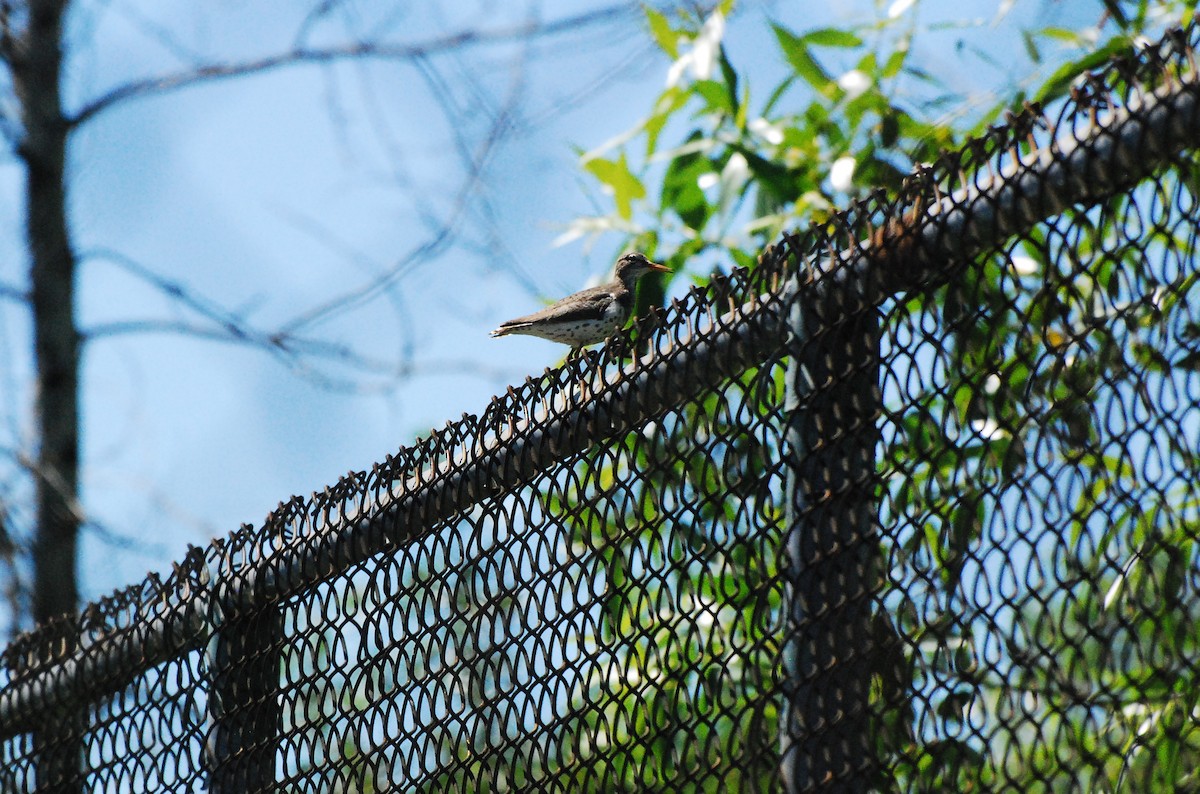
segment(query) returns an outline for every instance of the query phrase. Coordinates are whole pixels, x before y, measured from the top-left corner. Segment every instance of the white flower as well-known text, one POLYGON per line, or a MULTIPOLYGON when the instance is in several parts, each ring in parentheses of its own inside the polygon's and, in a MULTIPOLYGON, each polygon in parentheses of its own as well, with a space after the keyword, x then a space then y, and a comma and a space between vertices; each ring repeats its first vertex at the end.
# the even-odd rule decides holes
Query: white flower
POLYGON ((840 88, 846 92, 847 98, 851 100, 859 96, 867 90, 871 84, 871 79, 867 74, 858 69, 853 69, 845 73, 838 78, 837 83, 840 88))
POLYGON ((989 441, 1008 436, 1008 432, 1003 428, 992 418, 972 420, 971 427, 977 434, 985 440, 989 441))
POLYGON ((749 165, 745 157, 739 152, 735 152, 728 160, 721 174, 721 180, 731 191, 735 191, 745 184, 749 175, 749 165))
POLYGON ((691 64, 691 59, 692 53, 689 51, 673 62, 668 71, 666 85, 668 88, 673 87, 678 84, 683 74, 691 64))
POLYGON ((719 210, 722 215, 727 215, 736 202, 739 193, 749 178, 749 167, 748 162, 742 154, 735 152, 728 160, 721 173, 720 181, 719 210))
POLYGON ((987 376, 984 385, 984 392, 990 395, 995 394, 1000 389, 1001 383, 1001 379, 995 372, 987 376))
POLYGON ((1169 290, 1165 287, 1160 285, 1153 288, 1147 297, 1150 306, 1157 310, 1162 310, 1163 300, 1170 295, 1169 290))
POLYGON ((1011 269, 1019 276, 1027 276, 1036 274, 1040 267, 1038 262, 1029 256, 1019 255, 1011 258, 1010 265, 1011 269))
POLYGON ((689 71, 695 80, 709 80, 714 71, 725 29, 724 16, 717 10, 707 18, 688 51, 682 54, 669 68, 667 78, 667 87, 672 87, 678 84, 685 71, 689 71))
POLYGON ((894 20, 903 14, 914 5, 915 0, 894 0, 887 10, 887 17, 894 20))
POLYGON ((1102 607, 1103 610, 1108 610, 1119 596, 1124 582, 1124 575, 1122 574, 1114 579, 1103 600, 1102 607))
POLYGON ((838 191, 845 192, 849 191, 853 185, 853 178, 856 166, 856 162, 854 158, 850 156, 844 156, 835 160, 830 169, 830 181, 834 189, 838 191))
POLYGON ((747 126, 749 130, 760 137, 768 143, 772 145, 778 145, 783 142, 784 136, 780 127, 769 123, 766 119, 759 117, 748 122, 747 126))
POLYGON ((717 11, 708 17, 693 45, 693 62, 692 73, 696 79, 705 80, 710 78, 716 65, 718 55, 725 30, 725 22, 723 14, 717 11))

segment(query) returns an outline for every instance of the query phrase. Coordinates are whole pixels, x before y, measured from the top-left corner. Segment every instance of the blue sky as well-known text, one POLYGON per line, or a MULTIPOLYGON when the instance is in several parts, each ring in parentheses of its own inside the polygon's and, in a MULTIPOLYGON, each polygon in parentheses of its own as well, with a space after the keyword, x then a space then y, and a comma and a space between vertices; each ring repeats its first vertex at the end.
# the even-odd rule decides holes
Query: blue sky
MULTIPOLYGON (((495 324, 605 274, 622 241, 616 237, 554 249, 551 243, 573 217, 597 210, 575 155, 629 128, 646 114, 665 81, 670 62, 651 47, 635 5, 601 25, 535 42, 523 55, 519 44, 487 45, 429 58, 425 64, 365 61, 284 69, 131 100, 94 117, 71 142, 71 224, 82 263, 80 312, 85 329, 120 330, 114 323, 181 321, 214 328, 130 271, 143 268, 267 331, 403 262, 447 218, 458 217, 452 241, 432 256, 416 256, 387 290, 304 330, 382 361, 408 360, 415 372, 398 380, 315 363, 316 374, 297 370, 252 347, 173 333, 115 332, 87 344, 84 375, 84 498, 99 527, 85 533, 82 590, 89 599, 140 579, 147 570, 167 570, 186 548, 261 519, 280 501, 324 487, 349 470, 361 469, 462 412, 479 412, 492 394, 560 360, 563 350, 536 338, 488 339, 495 324), (504 133, 458 209, 467 168, 461 147, 474 148, 506 106, 504 133)), ((128 80, 177 71, 193 63, 261 57, 291 47, 307 4, 115 0, 76 4, 65 86, 73 108, 128 80)), ((920 38, 916 60, 955 91, 974 95, 1030 72, 1016 32, 1019 26, 1095 21, 1100 4, 1075 20, 1046 17, 1071 11, 1022 1, 993 28, 994 3, 925 3, 907 12, 937 31, 920 38), (993 64, 955 46, 962 37, 990 51, 993 64)), ((309 27, 313 45, 343 42, 350 32, 378 31, 386 41, 423 42, 463 29, 497 29, 524 21, 532 11, 549 21, 603 6, 587 2, 504 3, 488 0, 421 4, 359 2, 342 3, 309 27)), ((750 1, 730 20, 725 47, 755 85, 769 86, 784 69, 766 20, 799 30, 882 17, 885 8, 857 2, 830 13, 821 5, 750 1)), ((27 315, 11 302, 0 302, 0 449, 30 452, 30 346, 27 315)), ((10 158, 0 166, 0 283, 22 284, 26 265, 20 245, 21 173, 10 158)), ((28 508, 14 510, 15 531, 29 532, 28 508)), ((13 482, 11 454, 0 463, 0 482, 13 482)), ((27 484, 6 497, 18 505, 27 484)))

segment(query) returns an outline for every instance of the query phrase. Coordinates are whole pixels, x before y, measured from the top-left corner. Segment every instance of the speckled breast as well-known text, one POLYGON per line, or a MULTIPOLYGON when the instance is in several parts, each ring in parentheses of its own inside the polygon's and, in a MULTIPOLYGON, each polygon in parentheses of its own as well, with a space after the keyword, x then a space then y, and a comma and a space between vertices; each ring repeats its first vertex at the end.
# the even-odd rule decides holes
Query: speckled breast
POLYGON ((611 321, 601 320, 587 320, 582 321, 546 323, 530 329, 529 333, 545 339, 574 346, 583 346, 602 342, 619 327, 611 321))

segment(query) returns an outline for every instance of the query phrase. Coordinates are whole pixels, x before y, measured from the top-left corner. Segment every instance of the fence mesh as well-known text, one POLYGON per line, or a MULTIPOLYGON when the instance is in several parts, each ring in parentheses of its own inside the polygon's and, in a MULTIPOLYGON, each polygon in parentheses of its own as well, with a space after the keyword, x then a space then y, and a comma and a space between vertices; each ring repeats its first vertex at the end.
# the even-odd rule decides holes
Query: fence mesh
POLYGON ((531 380, 396 456, 188 556, 175 570, 14 641, 0 659, 0 791, 998 791, 1200 791, 1200 563, 1200 270, 1197 266, 1199 103, 1191 28, 1081 81, 1051 116, 1034 108, 913 178, 902 197, 874 199, 765 251, 758 268, 715 280, 662 313, 645 354, 625 363, 612 348, 531 380))

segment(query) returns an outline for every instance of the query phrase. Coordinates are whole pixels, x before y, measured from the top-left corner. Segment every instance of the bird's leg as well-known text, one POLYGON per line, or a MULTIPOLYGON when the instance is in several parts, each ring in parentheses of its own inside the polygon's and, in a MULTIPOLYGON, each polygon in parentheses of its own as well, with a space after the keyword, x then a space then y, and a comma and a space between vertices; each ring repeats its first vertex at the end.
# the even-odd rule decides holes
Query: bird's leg
POLYGON ((594 376, 599 356, 596 350, 591 349, 579 348, 578 351, 580 357, 581 365, 579 369, 580 374, 581 400, 589 400, 593 395, 588 381, 585 377, 584 373, 589 370, 588 364, 590 367, 590 373, 593 378, 594 376))
POLYGON ((580 365, 582 358, 583 351, 581 347, 576 346, 572 346, 569 350, 564 361, 564 366, 576 373, 581 399, 583 399, 583 379, 580 365))
MULTIPOLYGON (((603 359, 603 353, 594 349, 587 349, 584 354, 590 367, 589 374, 590 381, 594 381, 598 374, 602 385, 604 382, 604 375, 601 366, 603 359)), ((589 398, 593 395, 589 392, 588 396, 589 398)))
POLYGON ((624 338, 619 333, 615 333, 606 340, 606 346, 611 352, 617 366, 618 377, 623 369, 626 354, 629 352, 629 346, 624 338))

